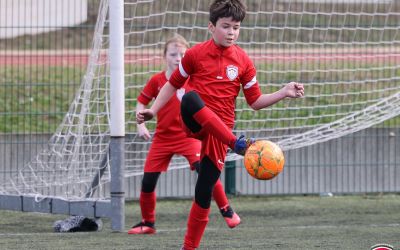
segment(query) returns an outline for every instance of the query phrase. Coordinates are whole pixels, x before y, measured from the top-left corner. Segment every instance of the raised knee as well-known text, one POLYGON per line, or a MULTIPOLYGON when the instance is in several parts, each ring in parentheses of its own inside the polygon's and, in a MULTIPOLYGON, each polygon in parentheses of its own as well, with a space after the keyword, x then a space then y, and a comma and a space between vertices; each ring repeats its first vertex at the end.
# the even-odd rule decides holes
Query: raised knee
POLYGON ((188 91, 182 98, 182 107, 183 107, 188 111, 193 114, 197 112, 205 106, 204 103, 198 94, 194 91, 188 91))

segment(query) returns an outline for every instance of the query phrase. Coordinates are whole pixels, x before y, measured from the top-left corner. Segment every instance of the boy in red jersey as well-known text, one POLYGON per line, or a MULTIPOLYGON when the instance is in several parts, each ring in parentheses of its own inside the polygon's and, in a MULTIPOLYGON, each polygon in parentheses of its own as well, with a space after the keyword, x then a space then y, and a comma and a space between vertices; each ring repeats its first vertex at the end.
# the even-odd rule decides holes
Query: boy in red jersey
POLYGON ((240 25, 246 14, 246 8, 240 0, 215 0, 210 6, 210 21, 208 25, 212 38, 189 49, 179 65, 178 69, 174 71, 169 80, 163 87, 151 108, 138 113, 136 118, 139 124, 152 118, 177 90, 188 80, 187 86, 191 91, 183 96, 181 104, 181 115, 188 134, 202 141, 200 168, 195 190, 195 196, 188 219, 187 228, 182 249, 194 249, 198 247, 207 224, 213 188, 220 175, 228 147, 243 156, 249 145, 255 140, 242 137, 237 138, 232 132, 234 121, 235 100, 242 86, 247 103, 255 110, 267 107, 287 97, 295 98, 304 96, 304 85, 292 81, 276 92, 269 94, 262 94, 256 78, 256 69, 247 55, 235 42, 239 36, 240 25))
MULTIPOLYGON (((161 172, 166 171, 173 155, 178 154, 183 155, 188 160, 192 170, 198 171, 199 167, 201 143, 198 139, 188 138, 186 134, 182 129, 180 118, 180 102, 182 97, 185 92, 185 88, 180 88, 177 92, 157 114, 157 122, 156 131, 145 163, 140 196, 139 200, 142 214, 142 221, 129 230, 127 234, 152 234, 156 232, 154 225, 155 221, 156 194, 154 190, 161 172)), ((187 42, 181 35, 176 35, 167 41, 164 48, 164 56, 167 66, 167 70, 156 74, 150 79, 138 97, 136 112, 141 112, 152 99, 157 97, 159 91, 168 80, 173 72, 178 66, 185 52, 190 47, 187 42)), ((232 209, 225 194, 222 183, 218 180, 213 192, 213 196, 228 226, 232 228, 237 226, 240 222, 240 218, 232 209)), ((138 134, 146 140, 150 140, 150 134, 144 123, 138 125, 138 134)))

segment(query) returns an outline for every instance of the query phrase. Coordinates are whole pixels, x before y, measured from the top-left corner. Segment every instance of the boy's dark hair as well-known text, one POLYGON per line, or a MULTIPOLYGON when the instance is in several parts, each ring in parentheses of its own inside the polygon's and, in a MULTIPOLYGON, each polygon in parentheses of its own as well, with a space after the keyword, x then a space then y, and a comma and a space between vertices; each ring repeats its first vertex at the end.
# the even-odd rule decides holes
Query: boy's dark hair
POLYGON ((245 17, 246 13, 246 7, 244 3, 240 0, 215 0, 210 6, 210 14, 209 19, 212 24, 215 25, 218 20, 218 19, 226 17, 232 17, 232 20, 242 22, 245 17))

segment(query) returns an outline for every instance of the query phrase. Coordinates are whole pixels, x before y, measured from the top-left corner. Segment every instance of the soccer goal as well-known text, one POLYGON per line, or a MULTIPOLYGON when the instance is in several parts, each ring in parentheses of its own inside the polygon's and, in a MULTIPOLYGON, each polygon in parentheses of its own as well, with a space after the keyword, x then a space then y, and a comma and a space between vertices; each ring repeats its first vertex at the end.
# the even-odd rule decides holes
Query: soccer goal
MULTIPOLYGON (((291 80, 304 83, 306 90, 305 98, 283 101, 263 111, 254 112, 246 103, 242 95, 238 97, 234 133, 277 142, 285 151, 303 147, 341 137, 384 122, 400 115, 400 5, 398 1, 327 1, 247 0, 248 12, 242 26, 238 44, 249 54, 257 69, 257 78, 264 93, 275 91, 291 80)), ((81 86, 64 119, 50 140, 46 148, 19 172, 14 174, 5 182, 0 184, 1 208, 72 214, 87 213, 97 217, 110 216, 112 193, 123 197, 123 178, 117 178, 117 184, 111 183, 113 158, 122 159, 123 172, 116 172, 126 177, 142 175, 145 157, 150 143, 142 140, 136 136, 135 109, 136 97, 151 75, 161 70, 163 66, 162 49, 166 39, 176 33, 185 37, 192 45, 210 38, 207 28, 209 0, 125 0, 123 7, 123 27, 113 27, 110 23, 111 4, 115 1, 101 0, 90 59, 81 86), (111 60, 116 52, 110 49, 112 30, 124 28, 123 48, 125 67, 118 71, 124 75, 114 76, 116 67, 111 60), (113 76, 121 81, 125 80, 124 93, 125 102, 119 105, 125 110, 114 109, 111 101, 118 86, 113 85, 113 76), (113 156, 113 138, 124 138, 122 148, 113 156), (122 114, 116 125, 121 133, 113 134, 112 119, 122 114), (117 191, 113 190, 113 185, 118 185, 117 191)), ((188 167, 185 159, 177 157, 173 159, 170 169, 178 169, 188 167)), ((228 154, 227 160, 236 160, 238 155, 228 154)), ((154 121, 147 124, 154 129, 154 121)))

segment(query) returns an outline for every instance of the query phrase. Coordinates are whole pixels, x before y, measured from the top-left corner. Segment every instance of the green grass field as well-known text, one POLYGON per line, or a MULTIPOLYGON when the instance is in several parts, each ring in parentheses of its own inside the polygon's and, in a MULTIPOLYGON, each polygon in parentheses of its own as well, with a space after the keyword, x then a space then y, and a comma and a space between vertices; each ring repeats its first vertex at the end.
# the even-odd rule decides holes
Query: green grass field
MULTIPOLYGON (((258 197, 231 197, 231 203, 242 219, 242 224, 234 229, 228 229, 213 203, 209 223, 199 249, 368 249, 375 244, 382 243, 390 244, 396 249, 400 249, 400 209, 400 195, 363 195, 324 197, 310 196, 258 197)), ((184 236, 186 221, 191 201, 187 200, 160 200, 157 205, 157 234, 133 236, 126 233, 130 226, 137 223, 140 219, 140 213, 138 202, 128 202, 126 206, 126 230, 122 233, 111 232, 109 220, 104 220, 104 228, 101 232, 79 233, 52 233, 52 225, 55 220, 67 218, 61 215, 51 215, 6 211, 0 210, 0 249, 179 249, 184 236)))

